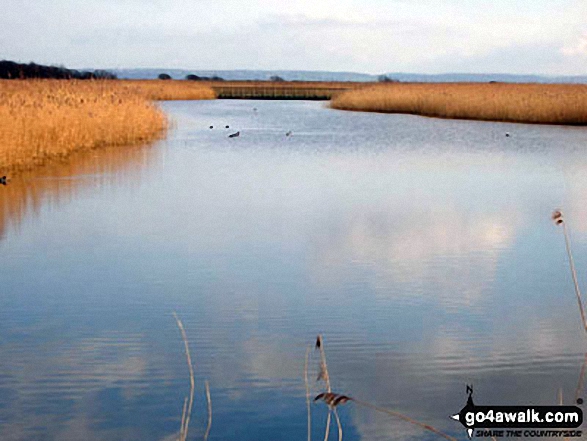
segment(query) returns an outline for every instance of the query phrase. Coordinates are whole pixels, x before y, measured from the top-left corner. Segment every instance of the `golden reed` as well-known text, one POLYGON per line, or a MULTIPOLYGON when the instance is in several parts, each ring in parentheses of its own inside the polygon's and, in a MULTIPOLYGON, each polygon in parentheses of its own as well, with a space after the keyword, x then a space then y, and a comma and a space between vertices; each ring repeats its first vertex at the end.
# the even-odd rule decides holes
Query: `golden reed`
POLYGON ((587 85, 557 84, 466 83, 396 83, 384 84, 343 92, 333 97, 331 107, 336 109, 394 113, 407 113, 434 117, 548 124, 581 125, 587 124, 587 85))
POLYGON ((122 81, 14 80, 0 80, 0 176, 28 170, 52 160, 65 158, 75 151, 86 150, 108 145, 126 145, 152 141, 162 136, 167 128, 167 118, 150 100, 191 99, 211 99, 215 97, 210 88, 184 82, 164 81, 122 81))

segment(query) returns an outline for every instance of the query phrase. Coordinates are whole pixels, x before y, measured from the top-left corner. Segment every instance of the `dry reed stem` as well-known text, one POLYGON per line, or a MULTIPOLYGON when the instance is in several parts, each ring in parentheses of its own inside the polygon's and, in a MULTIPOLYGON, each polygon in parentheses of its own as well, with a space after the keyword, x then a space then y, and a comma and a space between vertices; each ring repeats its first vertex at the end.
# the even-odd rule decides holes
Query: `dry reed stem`
MULTIPOLYGON (((558 393, 558 403, 561 407, 564 403, 563 402, 563 393, 562 388, 559 388, 558 393)), ((563 441, 568 441, 568 437, 563 437, 563 441)))
MULTIPOLYGON (((330 375, 329 375, 324 347, 323 339, 321 335, 317 335, 316 347, 320 352, 320 370, 318 380, 322 379, 325 381, 328 393, 331 393, 330 375)), ((328 439, 330 429, 332 409, 329 405, 328 410, 326 424, 324 441, 327 441, 328 439)))
POLYGON ((565 244, 567 253, 575 291, 581 317, 582 322, 585 332, 587 332, 587 322, 584 307, 580 290, 576 271, 573 256, 571 250, 570 240, 568 232, 564 218, 562 212, 559 210, 557 210, 553 213, 552 218, 557 225, 562 225, 565 240, 565 244))
POLYGON ((374 405, 370 403, 352 398, 349 397, 351 401, 359 405, 370 408, 379 412, 387 414, 401 419, 412 424, 434 433, 448 440, 453 441, 457 440, 453 437, 444 433, 430 425, 420 422, 414 419, 395 411, 374 405))
POLYGON ((308 375, 308 371, 309 357, 311 349, 311 345, 308 345, 305 356, 304 372, 304 376, 306 392, 307 416, 307 440, 311 441, 311 405, 310 396, 311 394, 309 384, 308 375))
POLYGON ((585 314, 584 307, 580 290, 577 277, 574 261, 571 250, 570 245, 570 241, 568 231, 565 223, 563 221, 563 228, 567 253, 569 258, 569 262, 573 279, 575 291, 583 326, 585 331, 587 332, 587 322, 585 314))
POLYGON ((434 427, 430 425, 420 422, 401 413, 371 404, 365 401, 355 399, 346 395, 332 393, 330 386, 329 376, 327 366, 323 339, 319 334, 316 341, 316 348, 320 350, 321 358, 321 374, 325 374, 322 378, 327 384, 328 393, 322 393, 315 397, 314 401, 321 399, 328 405, 328 414, 326 432, 324 440, 328 440, 331 412, 335 411, 335 416, 339 425, 339 440, 342 440, 342 429, 336 408, 339 404, 343 404, 349 401, 355 402, 357 404, 398 418, 436 434, 450 441, 456 441, 455 438, 442 432, 434 427))
POLYGON ((209 383, 206 379, 205 384, 207 402, 208 416, 208 421, 206 431, 204 437, 204 441, 207 441, 211 429, 212 423, 212 408, 211 397, 210 392, 209 383))
POLYGON ((184 408, 185 412, 182 416, 182 424, 180 430, 180 436, 179 441, 185 441, 187 438, 189 426, 193 403, 195 384, 194 374, 187 336, 183 324, 175 312, 173 314, 181 333, 183 342, 185 347, 186 355, 190 378, 190 391, 187 409, 184 408))
POLYGON ((343 436, 343 432, 342 427, 336 406, 335 408, 334 406, 333 411, 337 423, 338 431, 339 441, 342 441, 343 436))
POLYGON ((179 440, 181 441, 183 439, 182 435, 183 433, 183 429, 185 422, 186 411, 187 409, 188 398, 186 397, 184 400, 184 404, 182 410, 182 414, 180 428, 180 436, 179 440))
POLYGON ((331 107, 338 109, 378 112, 415 114, 436 117, 532 123, 552 124, 587 125, 587 85, 562 84, 452 83, 393 83, 373 86, 342 92, 334 96, 331 101, 331 107))
POLYGON ((587 368, 587 352, 584 357, 584 360, 581 368, 578 382, 574 398, 576 403, 583 388, 585 375, 587 368))
POLYGON ((324 441, 326 441, 328 440, 331 422, 331 416, 332 410, 329 406, 328 408, 328 412, 327 416, 325 434, 324 441))
POLYGON ((332 392, 331 388, 329 372, 328 371, 325 353, 323 339, 321 335, 318 335, 316 343, 316 347, 319 349, 321 358, 320 371, 318 379, 322 379, 325 381, 327 388, 327 392, 332 392))

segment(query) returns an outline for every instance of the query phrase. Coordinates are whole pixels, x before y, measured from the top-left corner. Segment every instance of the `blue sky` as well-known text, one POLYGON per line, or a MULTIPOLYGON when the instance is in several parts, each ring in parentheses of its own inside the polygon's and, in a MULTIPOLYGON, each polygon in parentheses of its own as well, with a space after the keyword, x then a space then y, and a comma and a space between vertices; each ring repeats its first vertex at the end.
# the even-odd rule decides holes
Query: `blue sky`
POLYGON ((103 68, 152 67, 201 69, 275 69, 352 71, 374 73, 401 71, 422 73, 467 72, 561 74, 587 74, 587 2, 583 0, 515 0, 291 0, 287 3, 264 0, 2 0, 0 7, 0 58, 79 67, 103 68))

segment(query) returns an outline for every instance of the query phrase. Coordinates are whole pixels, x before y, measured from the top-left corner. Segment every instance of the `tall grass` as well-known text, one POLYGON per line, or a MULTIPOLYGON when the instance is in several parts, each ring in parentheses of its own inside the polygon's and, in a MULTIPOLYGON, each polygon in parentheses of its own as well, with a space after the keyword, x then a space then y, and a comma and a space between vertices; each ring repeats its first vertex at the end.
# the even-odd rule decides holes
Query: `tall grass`
POLYGON ((138 94, 149 100, 159 101, 164 100, 199 100, 212 99, 216 98, 216 94, 212 88, 202 84, 190 81, 162 80, 121 80, 117 81, 113 81, 116 87, 124 89, 138 94))
POLYGON ((167 99, 201 99, 214 98, 214 92, 209 88, 184 82, 142 81, 75 81, 53 80, 0 80, 0 176, 30 169, 54 159, 65 158, 75 151, 92 149, 107 145, 124 145, 148 142, 163 136, 167 127, 167 120, 164 113, 149 101, 167 99))
POLYGON ((334 96, 330 106, 337 109, 378 112, 415 114, 435 117, 549 124, 587 125, 587 85, 539 84, 473 83, 419 83, 410 84, 394 83, 379 85, 343 92, 334 96))

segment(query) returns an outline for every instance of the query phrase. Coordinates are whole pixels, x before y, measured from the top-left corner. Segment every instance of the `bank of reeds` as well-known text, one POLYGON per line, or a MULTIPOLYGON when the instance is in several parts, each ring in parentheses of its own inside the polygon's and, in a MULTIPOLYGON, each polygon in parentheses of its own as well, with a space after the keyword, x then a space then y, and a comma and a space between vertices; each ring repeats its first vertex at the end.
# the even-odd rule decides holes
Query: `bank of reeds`
POLYGON ((157 101, 166 100, 192 100, 215 99, 216 95, 213 89, 207 85, 191 81, 179 80, 120 80, 113 82, 116 86, 139 94, 149 100, 157 101))
POLYGON ((377 112, 414 114, 434 117, 548 124, 583 125, 587 124, 587 85, 555 84, 468 83, 395 83, 379 85, 343 92, 333 97, 331 107, 336 109, 377 112))
POLYGON ((150 101, 168 99, 199 99, 214 98, 214 93, 210 88, 185 82, 141 81, 78 81, 56 80, 1 80, 0 85, 0 176, 27 170, 51 160, 65 158, 75 151, 86 150, 108 145, 124 145, 148 142, 156 139, 164 134, 167 124, 166 116, 150 101))

